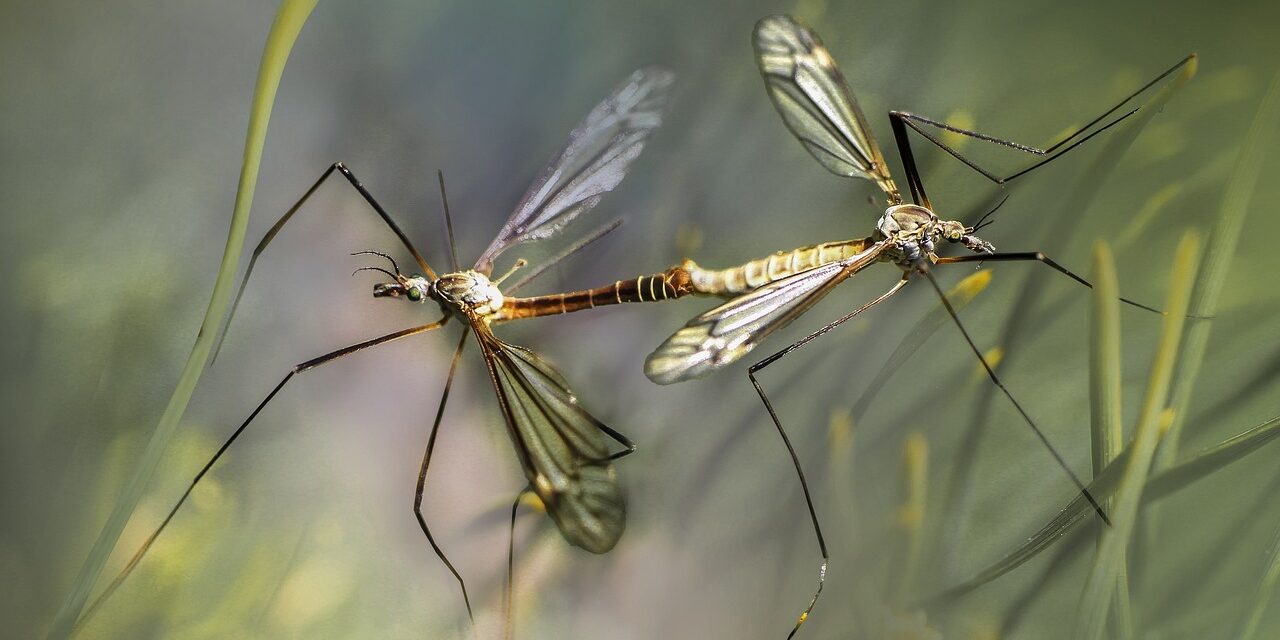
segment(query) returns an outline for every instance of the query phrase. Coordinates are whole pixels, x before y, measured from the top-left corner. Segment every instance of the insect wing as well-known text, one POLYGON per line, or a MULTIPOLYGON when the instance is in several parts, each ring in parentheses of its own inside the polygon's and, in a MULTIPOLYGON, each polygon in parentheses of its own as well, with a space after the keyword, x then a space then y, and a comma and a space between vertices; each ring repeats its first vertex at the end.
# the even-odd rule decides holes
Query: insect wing
POLYGON ((839 283, 876 260, 885 247, 884 242, 873 245, 862 253, 841 261, 824 264, 783 278, 740 296, 691 320, 646 358, 645 373, 656 384, 670 384, 704 376, 736 361, 748 353, 769 335, 787 325, 814 305, 839 283))
POLYGON ((488 371, 527 479, 561 532, 570 543, 595 553, 605 553, 615 545, 625 528, 625 502, 612 465, 601 423, 579 406, 563 377, 547 363, 530 350, 500 341, 482 322, 472 322, 484 355, 488 371))
POLYGON ((810 153, 826 168, 837 175, 870 179, 892 196, 897 193, 881 153, 872 136, 862 113, 833 59, 816 35, 789 16, 775 15, 759 20, 754 31, 754 43, 757 61, 771 99, 786 125, 810 153))
POLYGON ((586 117, 571 133, 564 149, 551 160, 537 180, 531 185, 498 235, 477 261, 475 269, 487 273, 491 271, 494 258, 505 249, 517 243, 550 237, 580 214, 594 207, 602 196, 620 184, 630 164, 640 155, 649 134, 661 124, 661 117, 674 76, 670 71, 658 68, 647 68, 636 71, 586 117))

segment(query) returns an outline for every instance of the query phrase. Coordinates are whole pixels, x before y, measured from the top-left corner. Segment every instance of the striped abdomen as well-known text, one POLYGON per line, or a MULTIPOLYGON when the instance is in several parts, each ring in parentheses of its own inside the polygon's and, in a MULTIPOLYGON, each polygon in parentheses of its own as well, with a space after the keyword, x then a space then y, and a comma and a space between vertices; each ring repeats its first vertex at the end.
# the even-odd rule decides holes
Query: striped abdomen
POLYGON ((680 265, 662 273, 618 281, 613 284, 591 289, 565 293, 525 298, 507 297, 500 311, 494 319, 500 321, 566 313, 608 305, 635 302, 651 302, 679 298, 694 292, 688 272, 680 265))
POLYGON ((846 259, 863 252, 875 241, 869 237, 802 247, 789 252, 781 252, 731 268, 716 270, 703 269, 691 260, 685 260, 681 266, 688 274, 692 291, 697 294, 730 297, 755 289, 780 279, 821 265, 846 259))

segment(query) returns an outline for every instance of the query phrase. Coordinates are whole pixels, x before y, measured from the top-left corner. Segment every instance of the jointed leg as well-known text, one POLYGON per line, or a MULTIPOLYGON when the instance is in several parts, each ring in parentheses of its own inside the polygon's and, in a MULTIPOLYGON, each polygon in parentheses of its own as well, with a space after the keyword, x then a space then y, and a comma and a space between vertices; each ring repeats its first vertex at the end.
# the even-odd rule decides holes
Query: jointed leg
POLYGON ((337 350, 294 366, 289 372, 267 395, 222 445, 195 476, 177 502, 171 509, 162 522, 135 553, 126 565, 88 609, 80 622, 87 620, 92 614, 119 586, 137 565, 188 498, 196 486, 247 427, 295 374, 302 373, 324 364, 361 350, 405 337, 422 333, 438 328, 447 321, 447 316, 438 321, 385 335, 337 350))
POLYGON ((1046 149, 1042 149, 1032 146, 1006 140, 978 132, 957 127, 925 117, 907 112, 896 111, 890 112, 890 120, 904 165, 913 197, 918 204, 929 206, 920 181, 919 173, 911 153, 906 127, 910 127, 927 140, 996 184, 1004 184, 1036 169, 1064 154, 1135 113, 1138 108, 1128 111, 1084 136, 1085 133, 1117 112, 1126 104, 1192 60, 1194 55, 1185 58, 1129 95, 1120 102, 1046 149), (1045 158, 1006 177, 1001 177, 983 168, 940 140, 937 136, 924 129, 922 125, 938 129, 1003 146, 1045 158))
POLYGON ((254 267, 257 259, 285 225, 301 207, 335 171, 341 174, 365 200, 399 239, 412 255, 427 277, 435 280, 435 275, 421 254, 382 206, 342 162, 336 162, 329 167, 302 196, 268 231, 254 249, 223 328, 223 334, 219 338, 213 352, 213 360, 216 358, 254 267))
MULTIPOLYGON (((994 183, 1002 185, 1034 170, 1063 155, 1136 113, 1137 108, 1124 114, 1055 153, 1061 142, 1045 150, 997 138, 976 132, 955 127, 907 112, 891 111, 890 116, 896 139, 902 145, 907 139, 903 126, 910 127, 926 139, 994 183), (930 125, 955 133, 994 143, 1038 156, 1048 156, 1043 159, 1008 176, 1000 177, 980 166, 943 142, 937 137, 921 128, 918 123, 930 125)), ((1074 131, 1064 141, 1074 138, 1084 131, 1087 127, 1074 131)), ((909 175, 919 175, 914 166, 907 169, 909 175)))
POLYGON ((789 346, 752 365, 749 369, 749 379, 762 401, 786 447, 801 484, 806 504, 817 539, 822 557, 817 588, 808 605, 799 617, 788 638, 794 637, 816 604, 824 585, 829 559, 829 555, 812 500, 811 493, 798 456, 774 408, 757 378, 756 373, 819 336, 826 333, 869 308, 888 298, 901 289, 907 283, 907 275, 905 275, 888 291, 837 320, 828 324, 789 346))
POLYGON ((513 609, 513 577, 514 555, 514 528, 518 507, 522 498, 527 494, 531 494, 532 490, 529 486, 519 492, 512 504, 510 514, 508 556, 505 591, 504 618, 504 637, 508 640, 513 637, 513 623, 512 619, 513 609))
POLYGON ((609 455, 607 459, 613 461, 620 459, 632 454, 636 451, 637 447, 629 438, 617 431, 603 424, 598 424, 599 428, 603 431, 611 438, 623 446, 624 449, 609 455))
MULTIPOLYGON (((513 637, 513 578, 514 556, 514 528, 518 507, 522 498, 527 494, 533 494, 531 487, 526 487, 518 493, 511 507, 510 518, 508 556, 505 592, 505 605, 504 638, 509 639, 513 637)), ((625 436, 613 429, 603 424, 597 425, 611 438, 626 448, 608 456, 607 460, 612 461, 620 459, 635 452, 637 448, 635 444, 625 436)))
POLYGON ((455 372, 468 336, 470 328, 463 331, 458 345, 454 353, 433 424, 431 429, 417 481, 413 506, 414 512, 421 529, 435 553, 453 575, 459 584, 469 618, 474 624, 474 619, 465 582, 457 570, 438 545, 430 531, 421 509, 425 485, 425 478, 435 446, 436 439, 450 392, 455 372))
POLYGON ((921 263, 917 268, 928 280, 957 326, 965 340, 979 360, 989 378, 1011 403, 1031 429, 1074 483, 1099 516, 1107 525, 1111 524, 1108 516, 1083 483, 1050 442, 1047 437, 999 378, 960 320, 953 307, 926 264, 921 263))
MULTIPOLYGON (((1002 261, 1038 261, 1067 276, 1086 287, 1092 288, 1093 286, 1089 281, 1067 269, 1040 252, 1011 252, 1009 253, 981 254, 946 257, 941 257, 936 260, 936 264, 945 264, 971 262, 1002 261)), ((1120 301, 1138 308, 1163 315, 1163 311, 1121 296, 1120 301)))

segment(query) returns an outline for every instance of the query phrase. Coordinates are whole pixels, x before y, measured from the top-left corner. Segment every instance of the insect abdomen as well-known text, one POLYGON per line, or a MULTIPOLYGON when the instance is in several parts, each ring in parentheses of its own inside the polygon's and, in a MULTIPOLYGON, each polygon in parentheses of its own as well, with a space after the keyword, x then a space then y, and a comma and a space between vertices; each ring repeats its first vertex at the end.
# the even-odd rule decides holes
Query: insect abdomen
POLYGON ((652 302, 678 298, 693 293, 688 272, 680 265, 661 273, 623 280, 597 288, 559 294, 526 298, 507 298, 496 320, 502 321, 514 319, 566 313, 608 305, 635 302, 652 302))
POLYGON ((750 291, 790 275, 825 264, 842 260, 863 252, 873 241, 872 237, 807 246, 787 252, 781 252, 733 267, 717 270, 704 269, 691 260, 685 260, 680 266, 688 272, 693 291, 698 294, 731 297, 750 291))

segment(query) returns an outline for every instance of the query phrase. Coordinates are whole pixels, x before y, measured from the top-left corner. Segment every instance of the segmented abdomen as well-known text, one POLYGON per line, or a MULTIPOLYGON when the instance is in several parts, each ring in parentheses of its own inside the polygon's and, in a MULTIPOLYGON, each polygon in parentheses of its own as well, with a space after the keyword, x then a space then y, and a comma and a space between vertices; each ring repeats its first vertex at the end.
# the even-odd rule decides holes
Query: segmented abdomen
POLYGON ((678 298, 694 292, 687 271, 680 265, 658 274, 638 277, 634 279, 617 281, 611 285, 579 291, 526 298, 506 297, 502 309, 494 320, 499 321, 566 313, 608 305, 635 302, 652 302, 678 298))
POLYGON ((730 268, 715 270, 704 269, 691 260, 686 260, 680 265, 688 273, 692 290, 696 294, 730 297, 752 290, 793 274, 825 264, 842 260, 863 252, 873 243, 873 238, 862 238, 807 246, 787 252, 780 252, 730 268))

